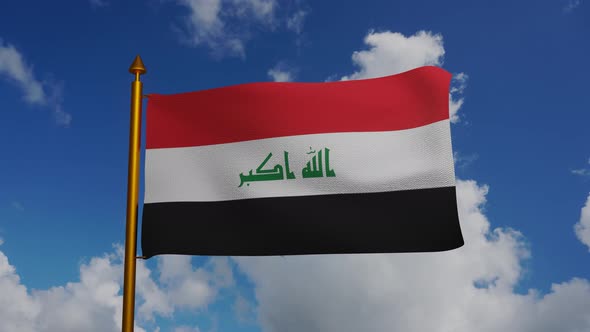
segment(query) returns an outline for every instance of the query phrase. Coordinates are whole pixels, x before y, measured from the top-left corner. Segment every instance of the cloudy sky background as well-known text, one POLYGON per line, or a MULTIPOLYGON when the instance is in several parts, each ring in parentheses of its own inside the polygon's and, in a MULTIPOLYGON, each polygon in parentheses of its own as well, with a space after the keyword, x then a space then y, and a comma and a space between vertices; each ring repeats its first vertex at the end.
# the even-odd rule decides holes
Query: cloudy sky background
POLYGON ((459 213, 466 244, 457 250, 439 253, 265 257, 216 257, 162 256, 137 263, 136 331, 182 332, 401 331, 590 331, 590 119, 589 66, 590 8, 585 0, 523 1, 427 1, 315 2, 299 0, 167 0, 135 1, 93 0, 58 3, 42 1, 4 4, 0 13, 0 217, 0 331, 120 331, 130 85, 132 77, 126 70, 136 54, 141 54, 149 73, 143 76, 145 93, 176 93, 257 81, 290 81, 313 82, 359 79, 389 75, 425 65, 437 65, 454 74, 449 97, 456 165, 459 213))

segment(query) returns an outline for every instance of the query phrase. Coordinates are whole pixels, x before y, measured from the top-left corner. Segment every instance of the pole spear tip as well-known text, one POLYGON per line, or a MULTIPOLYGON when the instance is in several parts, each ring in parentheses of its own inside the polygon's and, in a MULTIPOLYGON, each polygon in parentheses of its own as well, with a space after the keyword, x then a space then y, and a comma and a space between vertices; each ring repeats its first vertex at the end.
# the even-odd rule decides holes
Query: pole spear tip
POLYGON ((141 75, 146 73, 146 69, 144 65, 140 56, 138 54, 129 68, 129 72, 133 74, 137 74, 137 73, 141 75))

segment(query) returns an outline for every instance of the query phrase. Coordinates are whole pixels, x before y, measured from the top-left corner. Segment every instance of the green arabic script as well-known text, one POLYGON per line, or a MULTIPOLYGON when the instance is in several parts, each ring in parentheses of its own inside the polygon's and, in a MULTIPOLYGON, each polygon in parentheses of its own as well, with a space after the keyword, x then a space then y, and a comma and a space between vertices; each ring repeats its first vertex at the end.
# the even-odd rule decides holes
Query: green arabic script
MULTIPOLYGON (((296 177, 294 172, 290 170, 289 163, 289 153, 284 150, 284 166, 278 163, 271 168, 264 168, 272 156, 272 152, 268 154, 259 166, 254 170, 251 169, 247 174, 239 173, 240 183, 238 187, 242 187, 245 183, 248 187, 251 182, 264 181, 289 180, 295 179, 296 177)), ((334 177, 336 176, 334 170, 330 168, 330 149, 324 148, 323 150, 319 150, 306 165, 301 172, 303 178, 334 177)), ((317 152, 310 147, 310 151, 306 154, 314 154, 317 152)))

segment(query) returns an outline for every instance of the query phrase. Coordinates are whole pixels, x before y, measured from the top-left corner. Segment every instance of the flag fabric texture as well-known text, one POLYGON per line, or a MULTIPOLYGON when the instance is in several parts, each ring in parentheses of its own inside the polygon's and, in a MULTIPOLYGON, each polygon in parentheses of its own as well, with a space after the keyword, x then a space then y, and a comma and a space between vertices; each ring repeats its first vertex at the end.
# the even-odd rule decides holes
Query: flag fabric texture
POLYGON ((235 256, 358 253, 424 252, 450 250, 463 245, 457 210, 455 180, 449 118, 449 89, 451 74, 438 67, 426 66, 395 75, 372 79, 316 83, 252 83, 171 95, 150 94, 147 103, 145 169, 145 190, 141 230, 142 254, 147 258, 160 254, 225 255, 235 256))

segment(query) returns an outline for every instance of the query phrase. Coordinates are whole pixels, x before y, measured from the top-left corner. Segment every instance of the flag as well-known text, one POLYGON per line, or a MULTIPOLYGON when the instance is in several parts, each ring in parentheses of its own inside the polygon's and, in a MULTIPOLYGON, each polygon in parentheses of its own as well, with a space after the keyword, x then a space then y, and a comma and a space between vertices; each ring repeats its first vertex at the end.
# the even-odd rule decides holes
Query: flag
POLYGON ((160 254, 217 255, 270 255, 416 252, 444 251, 462 246, 463 240, 458 219, 449 115, 449 89, 451 74, 438 67, 426 66, 395 75, 372 79, 317 83, 269 82, 243 84, 193 92, 166 95, 150 94, 147 103, 145 169, 145 189, 141 231, 142 254, 147 258, 160 254))

